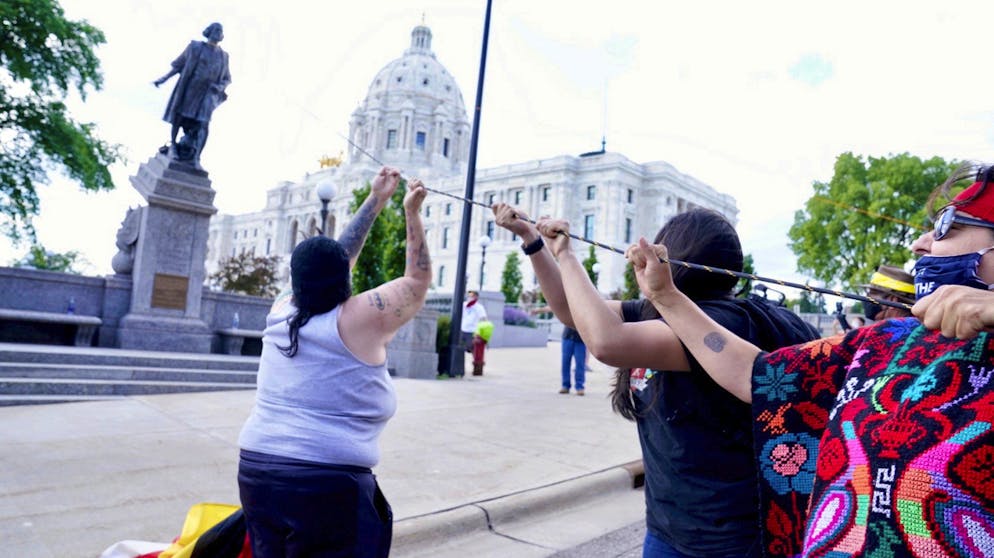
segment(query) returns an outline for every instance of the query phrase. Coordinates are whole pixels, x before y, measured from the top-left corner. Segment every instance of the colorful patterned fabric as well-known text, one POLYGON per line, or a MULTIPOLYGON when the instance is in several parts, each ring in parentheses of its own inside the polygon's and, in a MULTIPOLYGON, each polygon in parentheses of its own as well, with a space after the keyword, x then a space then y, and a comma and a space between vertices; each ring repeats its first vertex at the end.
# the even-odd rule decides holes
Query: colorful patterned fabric
POLYGON ((753 367, 753 406, 755 447, 759 459, 762 526, 766 556, 850 557, 994 557, 994 335, 983 333, 971 340, 951 340, 921 326, 915 318, 885 321, 839 336, 760 355, 753 367))

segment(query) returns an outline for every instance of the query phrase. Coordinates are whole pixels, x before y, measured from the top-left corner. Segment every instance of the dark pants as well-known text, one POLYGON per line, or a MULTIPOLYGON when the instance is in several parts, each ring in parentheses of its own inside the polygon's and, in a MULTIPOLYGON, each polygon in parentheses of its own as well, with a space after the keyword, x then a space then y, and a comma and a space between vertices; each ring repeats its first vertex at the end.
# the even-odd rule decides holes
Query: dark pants
POLYGON ((254 558, 286 557, 343 558, 384 558, 389 555, 392 533, 392 512, 369 469, 360 467, 318 464, 242 450, 238 478, 241 499, 254 558))

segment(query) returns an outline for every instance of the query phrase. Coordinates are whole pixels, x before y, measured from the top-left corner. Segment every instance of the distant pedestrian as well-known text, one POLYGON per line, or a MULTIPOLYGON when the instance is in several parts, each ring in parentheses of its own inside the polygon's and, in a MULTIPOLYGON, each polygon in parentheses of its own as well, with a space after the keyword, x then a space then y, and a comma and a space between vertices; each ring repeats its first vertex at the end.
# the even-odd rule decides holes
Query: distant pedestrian
POLYGON ((559 394, 570 394, 570 389, 575 386, 577 396, 585 396, 585 381, 587 350, 582 338, 577 330, 568 326, 564 326, 562 334, 561 347, 561 371, 562 385, 559 394), (571 383, 571 361, 573 365, 573 383, 571 383))
POLYGON ((370 196, 344 232, 342 243, 319 235, 301 242, 290 256, 292 295, 282 294, 274 303, 264 330, 255 404, 238 440, 241 449, 238 478, 240 493, 254 558, 330 556, 346 558, 383 558, 389 555, 392 532, 392 512, 370 469, 379 462, 378 437, 396 409, 396 394, 386 366, 386 346, 399 328, 413 318, 423 305, 431 279, 431 266, 419 211, 427 192, 419 180, 411 181, 403 203, 407 225, 405 275, 358 295, 351 295, 350 259, 357 257, 373 218, 389 201, 401 178, 398 171, 386 167, 373 179, 370 196))
POLYGON ((480 322, 488 320, 486 309, 479 299, 479 292, 470 289, 467 293, 467 299, 464 305, 461 326, 461 340, 466 352, 472 353, 473 375, 482 375, 485 362, 485 349, 487 342, 476 332, 480 322))

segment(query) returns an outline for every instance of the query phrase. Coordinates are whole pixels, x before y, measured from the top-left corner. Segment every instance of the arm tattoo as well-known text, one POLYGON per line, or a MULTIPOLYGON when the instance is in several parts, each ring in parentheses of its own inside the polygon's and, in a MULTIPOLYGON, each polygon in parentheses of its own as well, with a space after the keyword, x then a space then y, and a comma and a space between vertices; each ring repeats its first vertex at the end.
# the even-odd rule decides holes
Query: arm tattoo
POLYGON ((416 263, 417 267, 422 270, 430 270, 430 258, 426 247, 424 243, 421 243, 418 248, 417 253, 418 253, 416 263))
POLYGON ((363 245, 366 237, 371 227, 377 216, 377 212, 375 208, 377 203, 375 196, 371 193, 355 214, 338 240, 351 258, 353 258, 357 256, 363 245))
POLYGON ((706 347, 716 353, 721 353, 726 344, 725 338, 719 333, 715 332, 711 332, 706 335, 703 340, 706 347))
POLYGON ((380 311, 384 310, 387 304, 387 302, 379 293, 374 291, 369 296, 371 305, 376 307, 380 311))

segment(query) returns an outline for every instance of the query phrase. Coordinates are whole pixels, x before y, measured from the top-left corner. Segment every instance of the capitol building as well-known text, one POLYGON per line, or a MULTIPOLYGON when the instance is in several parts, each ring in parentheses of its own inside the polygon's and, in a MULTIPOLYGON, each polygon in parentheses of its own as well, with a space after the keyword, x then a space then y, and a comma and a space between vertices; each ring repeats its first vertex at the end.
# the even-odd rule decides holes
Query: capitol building
MULTIPOLYGON (((604 149, 579 155, 563 155, 477 170, 474 198, 488 205, 499 201, 518 206, 531 216, 548 215, 569 219, 572 232, 622 249, 643 235, 651 239, 662 225, 674 215, 695 207, 712 208, 736 223, 738 210, 734 199, 660 161, 640 163, 604 149)), ((460 88, 431 49, 432 33, 422 24, 412 29, 410 47, 373 77, 366 96, 352 114, 349 124, 349 140, 385 164, 402 169, 405 176, 422 178, 428 187, 460 197, 464 195, 471 128, 460 88)), ((322 229, 335 238, 349 221, 353 189, 366 185, 381 167, 352 145, 342 161, 334 161, 297 182, 283 182, 268 190, 263 210, 240 215, 215 215, 210 222, 206 267, 209 274, 218 269, 220 261, 244 251, 262 255, 281 255, 285 273, 293 246, 322 229), (321 227, 316 186, 330 181, 336 193, 328 205, 327 223, 321 227)), ((533 290, 538 284, 528 259, 520 250, 521 240, 495 225, 491 210, 473 205, 466 285, 474 289, 482 282, 485 290, 499 290, 506 256, 516 250, 522 262, 523 287, 533 290), (481 274, 480 237, 490 237, 481 274)), ((433 265, 434 292, 452 293, 456 271, 463 202, 430 192, 421 210, 433 265)), ((600 249, 596 254, 600 267, 598 289, 606 294, 623 287, 624 257, 600 249)), ((574 249, 581 258, 587 257, 587 245, 574 240, 574 249)))

